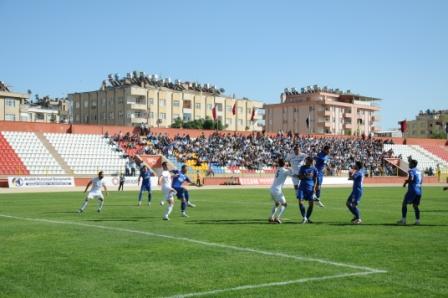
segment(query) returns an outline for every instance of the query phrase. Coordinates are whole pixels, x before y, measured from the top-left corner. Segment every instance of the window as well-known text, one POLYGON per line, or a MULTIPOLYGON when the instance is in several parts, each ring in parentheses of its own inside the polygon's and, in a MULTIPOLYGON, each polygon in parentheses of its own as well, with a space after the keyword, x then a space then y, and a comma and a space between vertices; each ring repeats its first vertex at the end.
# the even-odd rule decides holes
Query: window
POLYGON ((93 100, 91 104, 92 108, 96 108, 97 104, 95 100, 93 100))
POLYGON ((75 117, 75 121, 79 122, 80 120, 80 116, 78 113, 75 117))
POLYGON ((160 117, 159 118, 163 120, 167 119, 166 118, 166 113, 160 113, 159 115, 160 117))
POLYGON ((232 112, 232 106, 226 105, 226 112, 232 112))
POLYGON ((179 107, 180 105, 180 101, 178 100, 174 100, 173 103, 173 107, 179 107))
POLYGON ((239 114, 243 113, 243 108, 242 107, 238 107, 238 112, 239 114))
POLYGON ((152 119, 154 118, 154 113, 153 112, 149 112, 149 118, 152 119))
POLYGON ((226 120, 226 125, 232 125, 232 119, 228 118, 226 120))
POLYGON ((124 112, 123 111, 119 111, 118 116, 119 119, 123 119, 124 117, 124 112))
POLYGON ((186 121, 191 121, 192 117, 191 113, 184 113, 183 116, 183 120, 186 121))
POLYGON ((154 99, 153 98, 149 98, 148 100, 150 105, 151 103, 151 105, 154 104, 154 99))
POLYGON ((196 109, 200 109, 201 107, 201 103, 195 103, 195 107, 196 109))
POLYGON ((15 107, 16 100, 11 98, 6 98, 5 101, 5 105, 9 107, 15 107))
POLYGON ((191 109, 191 100, 184 100, 183 105, 183 107, 187 109, 191 109))
POLYGON ((15 119, 16 119, 14 114, 5 114, 5 120, 11 121, 15 121, 15 119))
POLYGON ((166 100, 164 99, 160 99, 159 102, 160 107, 161 106, 165 106, 166 104, 166 100))
POLYGON ((173 119, 177 119, 181 117, 180 116, 179 114, 173 114, 173 119))
POLYGON ((243 120, 242 119, 238 119, 238 122, 241 127, 243 124, 243 120))
POLYGON ((124 100, 125 99, 121 96, 120 96, 116 99, 118 99, 118 104, 121 104, 119 105, 123 104, 124 100))
POLYGON ((80 102, 77 100, 75 103, 75 106, 78 110, 80 107, 80 102))
POLYGON ((218 112, 222 112, 223 108, 222 103, 217 103, 216 106, 216 108, 218 112))
POLYGON ((102 106, 106 106, 106 98, 101 98, 101 102, 102 106))
MULTIPOLYGON (((87 122, 89 121, 89 117, 90 116, 86 115, 84 117, 84 122, 88 123, 87 122)), ((36 118, 39 118, 38 115, 39 114, 36 114, 36 118)))
POLYGON ((109 118, 110 120, 114 120, 114 115, 115 117, 114 112, 110 112, 109 114, 109 118))
POLYGON ((212 104, 207 104, 207 108, 208 110, 212 110, 213 106, 212 104))
POLYGON ((106 112, 103 112, 102 116, 102 120, 106 121, 105 120, 107 119, 107 115, 106 112))

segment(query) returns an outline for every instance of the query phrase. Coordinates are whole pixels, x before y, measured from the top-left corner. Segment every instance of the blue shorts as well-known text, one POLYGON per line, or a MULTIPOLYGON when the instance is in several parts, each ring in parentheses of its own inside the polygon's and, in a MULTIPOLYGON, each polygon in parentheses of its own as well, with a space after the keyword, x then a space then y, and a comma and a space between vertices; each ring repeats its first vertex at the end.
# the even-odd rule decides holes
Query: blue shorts
POLYGON ((151 185, 149 184, 142 184, 141 187, 140 191, 146 191, 151 192, 151 185))
POLYGON ((320 187, 321 186, 323 182, 324 174, 320 172, 318 172, 317 179, 317 185, 320 187))
POLYGON ((179 199, 185 199, 185 193, 186 189, 182 187, 178 188, 173 188, 175 189, 177 193, 176 197, 179 199))
POLYGON ((352 192, 349 196, 347 200, 347 203, 350 203, 351 205, 355 205, 355 206, 359 204, 359 200, 360 201, 362 196, 362 192, 352 192))
POLYGON ((405 196, 404 198, 404 202, 406 202, 406 204, 413 204, 418 205, 420 204, 421 196, 421 192, 420 194, 416 194, 418 193, 408 191, 405 196))
POLYGON ((299 188, 297 191, 297 198, 298 200, 302 200, 313 201, 313 198, 314 192, 312 189, 311 191, 302 189, 299 188))

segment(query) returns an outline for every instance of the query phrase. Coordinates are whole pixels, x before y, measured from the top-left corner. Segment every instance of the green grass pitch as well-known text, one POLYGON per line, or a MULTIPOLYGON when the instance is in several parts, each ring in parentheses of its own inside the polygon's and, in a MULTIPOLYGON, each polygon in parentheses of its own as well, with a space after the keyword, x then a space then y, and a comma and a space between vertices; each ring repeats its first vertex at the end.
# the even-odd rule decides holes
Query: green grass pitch
MULTIPOLYGON (((157 191, 153 192, 153 206, 137 208, 137 192, 109 193, 102 213, 95 212, 96 202, 91 201, 85 214, 76 214, 83 198, 82 192, 19 194, 0 194, 0 297, 167 297, 190 294, 213 297, 448 297, 448 192, 443 192, 441 187, 425 187, 421 207, 422 226, 398 226, 394 224, 401 216, 401 201, 406 189, 387 187, 366 188, 360 206, 364 224, 357 226, 350 225, 351 216, 345 206, 345 200, 351 189, 325 187, 322 192, 326 208, 315 208, 313 216, 314 224, 300 225, 297 204, 291 188, 284 191, 289 204, 284 216, 285 222, 280 225, 268 224, 267 220, 272 203, 267 189, 245 189, 191 190, 191 200, 199 207, 189 210, 189 218, 180 217, 180 205, 178 200, 169 222, 160 220, 165 208, 158 205, 162 195, 157 191), (369 268, 387 272, 371 272, 369 268)), ((413 208, 408 206, 408 223, 414 223, 413 208)))

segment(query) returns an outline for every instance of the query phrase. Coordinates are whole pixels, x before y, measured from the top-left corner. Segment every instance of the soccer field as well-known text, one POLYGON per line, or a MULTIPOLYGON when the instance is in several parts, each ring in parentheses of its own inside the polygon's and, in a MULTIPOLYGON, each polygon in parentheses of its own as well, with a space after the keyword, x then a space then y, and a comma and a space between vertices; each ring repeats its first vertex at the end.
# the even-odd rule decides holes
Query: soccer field
POLYGON ((116 297, 120 296, 175 297, 201 296, 216 297, 429 297, 448 297, 448 194, 439 187, 425 187, 421 206, 422 222, 421 226, 413 226, 414 216, 412 207, 408 208, 408 226, 398 226, 394 224, 401 216, 401 204, 405 188, 366 188, 360 205, 363 225, 350 225, 351 215, 344 205, 350 188, 323 188, 324 209, 316 207, 312 217, 314 224, 301 225, 296 201, 292 189, 284 190, 289 203, 283 224, 268 224, 268 218, 272 204, 268 189, 243 189, 191 190, 191 199, 198 207, 189 209, 189 218, 180 217, 178 201, 169 222, 160 220, 165 208, 158 205, 162 195, 157 190, 153 194, 153 206, 137 208, 137 192, 111 192, 101 213, 95 212, 96 202, 92 200, 84 214, 75 213, 84 198, 82 192, 21 194, 0 194, 0 297, 116 297))

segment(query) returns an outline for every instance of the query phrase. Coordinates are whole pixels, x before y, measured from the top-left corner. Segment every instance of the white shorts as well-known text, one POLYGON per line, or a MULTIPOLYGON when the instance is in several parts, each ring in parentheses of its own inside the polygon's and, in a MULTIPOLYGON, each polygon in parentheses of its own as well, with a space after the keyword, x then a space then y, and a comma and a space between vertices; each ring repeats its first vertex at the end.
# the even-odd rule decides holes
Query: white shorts
POLYGON ((173 189, 169 188, 162 188, 162 191, 164 195, 164 199, 168 201, 168 200, 173 199, 175 192, 174 193, 173 189))
POLYGON ((286 200, 284 194, 281 192, 272 192, 271 190, 271 198, 278 203, 282 204, 286 203, 286 200))
POLYGON ((292 179, 293 185, 299 185, 300 181, 300 179, 298 177, 292 176, 292 179))
POLYGON ((88 200, 95 199, 104 199, 102 192, 90 192, 87 194, 87 198, 88 200))

